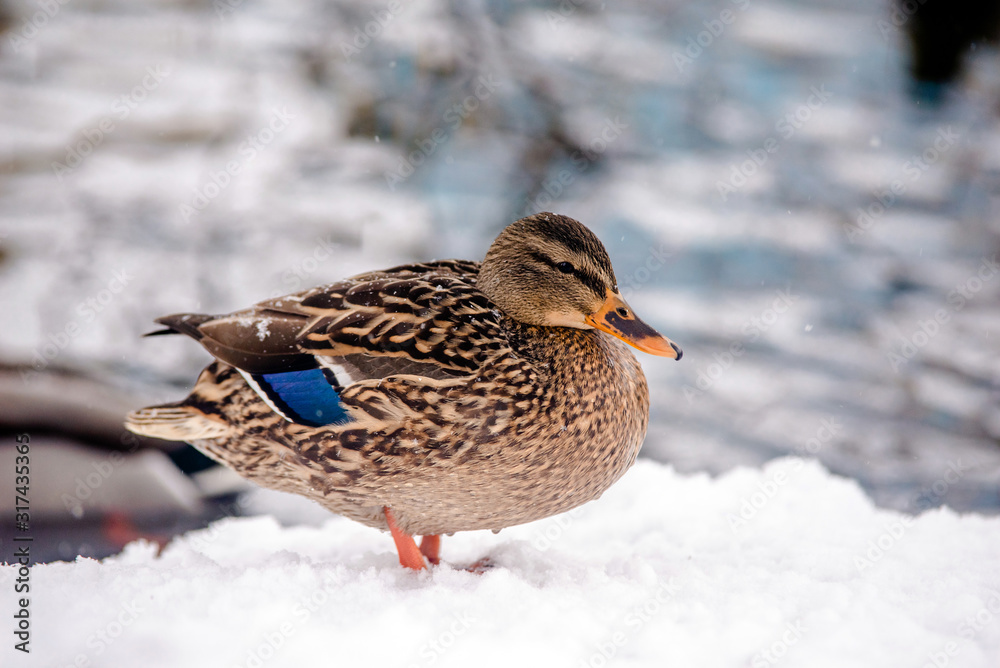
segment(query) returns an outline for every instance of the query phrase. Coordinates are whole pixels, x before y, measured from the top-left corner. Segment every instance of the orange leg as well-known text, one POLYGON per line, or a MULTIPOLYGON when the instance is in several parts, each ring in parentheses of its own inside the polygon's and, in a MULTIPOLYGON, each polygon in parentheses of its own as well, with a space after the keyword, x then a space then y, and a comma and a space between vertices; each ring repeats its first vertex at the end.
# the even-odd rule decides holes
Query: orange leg
POLYGON ((439 564, 440 560, 439 556, 441 540, 440 535, 426 535, 422 537, 420 545, 420 551, 430 564, 435 565, 439 564))
POLYGON ((157 544, 160 552, 169 541, 169 537, 151 533, 147 533, 137 530, 126 513, 120 512, 111 512, 102 519, 102 532, 105 538, 119 550, 132 541, 143 538, 157 544))
POLYGON ((416 543, 411 535, 407 534, 400 529, 392 512, 388 506, 384 506, 383 509, 388 525, 396 546, 399 557, 400 564, 404 567, 419 570, 427 568, 422 555, 416 543))

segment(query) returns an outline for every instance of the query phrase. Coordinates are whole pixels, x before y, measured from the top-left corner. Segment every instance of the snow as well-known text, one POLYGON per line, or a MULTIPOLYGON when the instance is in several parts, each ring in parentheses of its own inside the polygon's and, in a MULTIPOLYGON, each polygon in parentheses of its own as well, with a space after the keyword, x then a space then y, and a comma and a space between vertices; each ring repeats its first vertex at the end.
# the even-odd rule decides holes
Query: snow
MULTIPOLYGON (((683 346, 686 358, 677 366, 642 360, 651 387, 653 432, 645 455, 689 472, 719 473, 796 452, 824 418, 832 415, 844 429, 817 456, 830 470, 859 480, 879 505, 905 510, 915 491, 939 478, 938 451, 963 451, 970 471, 938 501, 963 510, 1000 513, 1000 449, 996 448, 1000 281, 989 279, 960 309, 949 299, 997 250, 996 179, 1000 74, 995 51, 979 48, 961 85, 939 110, 918 109, 906 96, 906 34, 878 27, 890 13, 885 2, 814 3, 804 0, 577 4, 487 3, 461 12, 445 1, 402 7, 357 54, 343 51, 379 10, 357 0, 172 4, 155 1, 66 6, 0 66, 0 153, 11 166, 0 189, 0 299, 19 326, 0 329, 0 358, 47 373, 67 367, 177 400, 207 361, 191 341, 142 339, 155 317, 178 312, 225 313, 371 269, 443 257, 481 258, 499 229, 527 211, 551 210, 581 219, 605 242, 622 285, 639 316, 683 346), (890 357, 942 308, 950 320, 902 366, 890 357), (791 288, 795 303, 752 342, 742 329, 746 319, 767 317, 776 291, 791 288), (746 348, 736 363, 699 388, 698 379, 737 342, 746 348), (895 180, 894 202, 862 230, 858 212, 877 212, 895 180), (448 113, 473 95, 478 108, 456 126, 448 113), (272 124, 281 129, 249 158, 247 137, 269 138, 272 124), (944 134, 934 163, 912 169, 944 134), (583 147, 600 155, 593 163, 572 159, 583 147), (117 271, 129 279, 118 292, 107 293, 117 271), (404 166, 415 170, 401 183, 386 180, 404 166), (438 129, 446 139, 418 153, 438 129), (492 92, 474 96, 483 76, 492 92), (775 152, 760 156, 767 140, 777 141, 775 152), (734 17, 718 34, 723 10, 734 17)), ((16 6, 15 34, 34 9, 16 6)))
MULTIPOLYGON (((272 517, 230 518, 174 539, 158 557, 154 545, 139 540, 113 558, 37 565, 31 570, 32 652, 22 666, 290 666, 313 665, 423 666, 594 666, 614 665, 741 666, 993 666, 1000 649, 1000 519, 934 509, 917 517, 877 509, 855 482, 832 475, 813 460, 781 458, 760 469, 738 468, 720 477, 680 474, 661 464, 642 460, 601 499, 563 515, 503 531, 460 534, 443 540, 444 565, 420 574, 400 568, 389 536, 335 516, 319 527, 283 527, 272 517), (480 576, 459 568, 488 555, 497 565, 480 576)), ((8 584, 16 569, 5 565, 0 572, 8 584)), ((281 496, 284 504, 303 504, 301 498, 281 496)))
POLYGON ((262 318, 257 322, 256 327, 258 339, 261 341, 265 340, 269 334, 270 319, 266 318, 262 318))

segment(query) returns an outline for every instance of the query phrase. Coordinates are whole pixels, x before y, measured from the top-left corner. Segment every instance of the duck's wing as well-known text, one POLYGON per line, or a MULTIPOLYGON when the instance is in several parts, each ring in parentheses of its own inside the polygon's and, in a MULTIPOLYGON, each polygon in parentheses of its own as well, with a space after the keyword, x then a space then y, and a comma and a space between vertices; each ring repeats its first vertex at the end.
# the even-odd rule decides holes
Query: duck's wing
POLYGON ((476 287, 478 264, 457 260, 404 266, 366 274, 297 294, 266 301, 244 310, 220 316, 177 314, 157 319, 170 332, 184 333, 199 341, 214 357, 236 368, 259 395, 286 420, 312 426, 344 423, 352 419, 340 396, 357 384, 394 376, 418 376, 426 382, 455 380, 472 375, 507 347, 495 306, 476 287))

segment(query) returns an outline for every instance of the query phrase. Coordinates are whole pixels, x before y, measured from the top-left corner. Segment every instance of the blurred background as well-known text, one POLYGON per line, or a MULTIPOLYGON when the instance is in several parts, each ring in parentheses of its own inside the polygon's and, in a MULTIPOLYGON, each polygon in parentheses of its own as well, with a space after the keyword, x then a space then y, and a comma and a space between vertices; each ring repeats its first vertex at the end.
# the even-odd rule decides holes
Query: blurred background
POLYGON ((251 488, 186 447, 131 437, 120 426, 128 409, 184 397, 209 356, 187 338, 142 339, 156 316, 182 311, 223 312, 356 273, 419 259, 481 256, 502 226, 537 210, 564 213, 589 225, 608 246, 623 291, 640 315, 685 348, 682 363, 641 358, 652 388, 651 426, 642 454, 686 472, 721 473, 789 454, 817 458, 834 473, 855 479, 880 506, 916 513, 946 505, 958 512, 998 513, 1000 500, 1000 62, 994 45, 999 3, 839 0, 728 0, 404 2, 233 0, 6 1, 0 4, 0 390, 0 538, 10 559, 16 435, 30 435, 32 558, 43 561, 112 554, 138 535, 162 541, 222 516, 271 512, 285 522, 321 522, 326 512, 304 500, 251 488))

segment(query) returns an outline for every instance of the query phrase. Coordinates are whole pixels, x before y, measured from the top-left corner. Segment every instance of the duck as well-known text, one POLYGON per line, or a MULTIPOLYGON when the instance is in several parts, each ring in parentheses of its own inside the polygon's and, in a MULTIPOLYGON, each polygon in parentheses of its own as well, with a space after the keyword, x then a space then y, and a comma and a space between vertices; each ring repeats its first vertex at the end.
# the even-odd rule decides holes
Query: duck
POLYGON ((258 486, 305 496, 333 512, 392 535, 401 566, 418 571, 440 563, 441 536, 461 531, 498 530, 561 513, 598 498, 634 464, 648 426, 649 388, 632 348, 659 357, 681 360, 682 348, 642 321, 623 298, 606 248, 590 229, 570 217, 544 212, 520 219, 503 229, 480 262, 453 259, 415 263, 366 273, 222 315, 174 314, 155 320, 165 327, 148 335, 183 334, 195 339, 213 357, 183 401, 139 409, 127 415, 126 428, 140 435, 187 442, 258 486))

